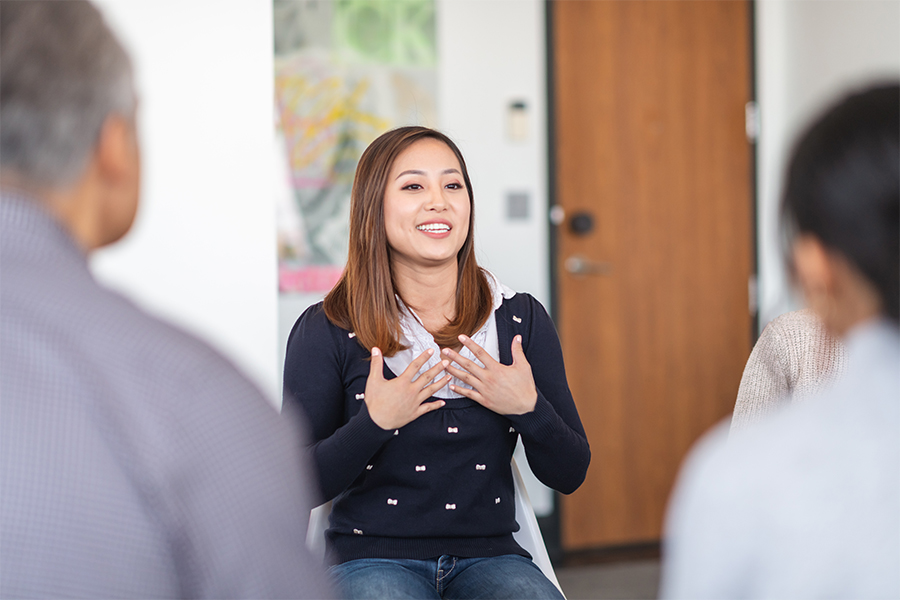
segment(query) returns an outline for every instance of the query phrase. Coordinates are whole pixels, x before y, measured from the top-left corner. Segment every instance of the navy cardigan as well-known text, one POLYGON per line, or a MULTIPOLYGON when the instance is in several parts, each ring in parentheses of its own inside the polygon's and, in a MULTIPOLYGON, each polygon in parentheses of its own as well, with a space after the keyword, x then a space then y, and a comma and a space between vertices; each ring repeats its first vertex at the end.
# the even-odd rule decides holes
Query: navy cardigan
MULTIPOLYGON (((555 327, 542 305, 530 295, 519 293, 504 301, 495 312, 501 364, 511 364, 511 339, 521 333, 524 352, 531 366, 539 396, 534 411, 523 415, 501 416, 466 398, 447 398, 445 407, 428 413, 398 430, 383 430, 370 419, 363 396, 368 375, 370 354, 349 331, 335 326, 326 318, 321 302, 307 309, 296 322, 288 341, 284 374, 285 404, 298 403, 307 416, 314 444, 312 449, 324 498, 334 500, 327 538, 339 561, 367 558, 432 558, 444 555, 483 557, 511 554, 529 555, 511 537, 518 528, 515 518, 514 489, 509 461, 520 434, 530 467, 543 484, 567 494, 577 489, 584 479, 590 459, 589 446, 567 383, 561 350, 555 327)), ((385 364, 384 378, 396 377, 385 364)))

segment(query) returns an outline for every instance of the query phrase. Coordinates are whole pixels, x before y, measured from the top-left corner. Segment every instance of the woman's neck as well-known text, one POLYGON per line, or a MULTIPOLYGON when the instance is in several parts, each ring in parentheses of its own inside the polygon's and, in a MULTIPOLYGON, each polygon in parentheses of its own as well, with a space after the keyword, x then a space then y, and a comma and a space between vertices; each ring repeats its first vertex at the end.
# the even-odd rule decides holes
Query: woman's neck
POLYGON ((396 260, 392 265, 394 283, 401 298, 414 311, 428 331, 433 333, 441 329, 456 316, 456 294, 458 274, 455 261, 432 267, 426 267, 419 265, 410 265, 396 260))

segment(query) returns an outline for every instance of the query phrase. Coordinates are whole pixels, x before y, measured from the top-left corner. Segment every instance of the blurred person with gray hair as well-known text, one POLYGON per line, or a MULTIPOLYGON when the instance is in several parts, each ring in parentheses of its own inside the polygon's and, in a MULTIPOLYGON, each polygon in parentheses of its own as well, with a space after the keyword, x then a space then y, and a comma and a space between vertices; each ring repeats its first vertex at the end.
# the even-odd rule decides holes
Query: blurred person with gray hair
POLYGON ((304 437, 227 361, 202 342, 150 316, 95 281, 86 262, 91 251, 119 240, 132 226, 139 198, 140 160, 135 118, 136 100, 130 59, 95 7, 87 2, 0 2, 0 348, 0 597, 329 597, 323 571, 305 549, 308 512, 318 495, 303 452, 304 437))
POLYGON ((685 464, 669 508, 664 549, 663 598, 900 598, 900 85, 890 84, 872 87, 844 98, 810 126, 794 149, 788 170, 781 213, 791 242, 792 267, 810 308, 846 349, 846 370, 831 387, 809 402, 796 403, 766 420, 736 433, 727 440, 727 423, 700 442, 685 464))

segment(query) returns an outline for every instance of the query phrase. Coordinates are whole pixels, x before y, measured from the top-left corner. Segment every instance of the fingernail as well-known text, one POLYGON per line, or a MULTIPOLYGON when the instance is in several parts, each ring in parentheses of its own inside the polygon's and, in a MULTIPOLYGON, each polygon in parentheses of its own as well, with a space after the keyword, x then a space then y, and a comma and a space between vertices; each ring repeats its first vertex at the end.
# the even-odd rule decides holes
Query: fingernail
POLYGON ((450 352, 451 351, 447 348, 446 348, 442 350, 442 353, 449 356, 450 352))
POLYGON ((447 404, 443 401, 441 401, 440 404, 441 407, 445 406, 447 404))
POLYGON ((459 340, 464 342, 465 341, 468 339, 467 336, 463 335, 459 335, 458 338, 459 340))
POLYGON ((456 390, 456 386, 452 385, 449 386, 451 390, 455 391, 456 390))
POLYGON ((516 339, 517 342, 521 344, 522 343, 522 339, 521 335, 517 335, 515 339, 516 339))
POLYGON ((377 348, 372 348, 371 352, 372 356, 376 356, 380 355, 380 350, 376 347, 377 348))
POLYGON ((443 360, 442 363, 443 367, 445 367, 445 368, 450 364, 448 360, 443 360))
POLYGON ((433 349, 427 349, 426 351, 429 356, 431 356, 433 353, 434 352, 433 349))

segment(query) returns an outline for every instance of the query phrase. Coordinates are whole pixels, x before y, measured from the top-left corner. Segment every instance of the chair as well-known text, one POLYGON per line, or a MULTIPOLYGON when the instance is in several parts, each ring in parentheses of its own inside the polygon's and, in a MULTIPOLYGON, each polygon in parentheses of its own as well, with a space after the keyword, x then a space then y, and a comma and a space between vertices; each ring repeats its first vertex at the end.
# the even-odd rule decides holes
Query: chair
POLYGON ((520 527, 519 531, 513 534, 516 542, 531 554, 535 563, 549 580, 559 589, 561 594, 565 595, 557 578, 551 562, 531 503, 522 477, 514 457, 511 462, 514 483, 516 504, 516 519, 520 527))
MULTIPOLYGON (((564 594, 554 571, 526 489, 514 457, 511 462, 515 493, 516 519, 520 527, 519 531, 513 534, 516 542, 531 554, 535 563, 549 580, 564 594)), ((325 553, 325 538, 324 533, 328 526, 328 519, 331 509, 330 501, 313 509, 310 514, 306 544, 313 555, 324 559, 325 553)))

